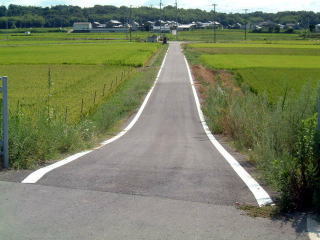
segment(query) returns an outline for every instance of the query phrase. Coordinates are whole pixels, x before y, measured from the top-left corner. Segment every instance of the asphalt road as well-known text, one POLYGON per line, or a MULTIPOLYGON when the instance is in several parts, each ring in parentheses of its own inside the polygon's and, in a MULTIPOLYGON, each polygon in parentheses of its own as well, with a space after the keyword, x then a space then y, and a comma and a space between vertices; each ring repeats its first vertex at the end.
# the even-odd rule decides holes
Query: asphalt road
POLYGON ((0 186, 0 240, 51 239, 103 240, 124 239, 162 239, 237 239, 241 240, 266 239, 308 239, 304 233, 305 220, 300 218, 284 221, 248 217, 234 207, 235 202, 256 204, 256 200, 246 186, 226 161, 211 144, 202 127, 197 111, 188 76, 187 69, 179 43, 171 43, 166 61, 158 82, 144 111, 136 125, 122 138, 91 153, 69 164, 59 168, 47 174, 36 184, 32 185, 1 181, 0 186))

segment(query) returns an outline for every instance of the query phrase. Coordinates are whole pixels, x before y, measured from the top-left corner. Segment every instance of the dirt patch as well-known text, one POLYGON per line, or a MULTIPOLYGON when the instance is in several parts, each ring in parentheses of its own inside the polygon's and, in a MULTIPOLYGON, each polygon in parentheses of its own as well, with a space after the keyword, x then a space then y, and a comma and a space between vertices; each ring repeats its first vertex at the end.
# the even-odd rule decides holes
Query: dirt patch
POLYGON ((197 89, 200 94, 201 100, 205 99, 207 95, 206 94, 210 87, 216 87, 219 85, 225 88, 232 89, 233 94, 242 94, 242 90, 241 89, 236 83, 235 76, 232 72, 225 70, 215 70, 209 69, 201 65, 195 65, 193 66, 192 67, 192 71, 195 77, 195 85, 197 89))
POLYGON ((263 218, 267 218, 272 219, 279 218, 281 217, 281 213, 279 207, 275 206, 266 206, 260 207, 248 205, 244 205, 236 204, 236 208, 237 208, 245 212, 246 214, 247 215, 254 218, 258 217, 263 218))

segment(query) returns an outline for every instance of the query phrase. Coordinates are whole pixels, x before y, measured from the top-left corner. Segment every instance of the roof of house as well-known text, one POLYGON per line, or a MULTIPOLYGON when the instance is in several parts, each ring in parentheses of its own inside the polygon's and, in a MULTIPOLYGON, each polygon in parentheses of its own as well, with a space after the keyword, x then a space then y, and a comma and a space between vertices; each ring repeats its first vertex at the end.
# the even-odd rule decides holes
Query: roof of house
POLYGON ((190 28, 195 26, 195 24, 186 24, 178 26, 178 28, 190 28))
POLYGON ((121 24, 121 22, 117 20, 111 20, 108 22, 115 24, 121 24))

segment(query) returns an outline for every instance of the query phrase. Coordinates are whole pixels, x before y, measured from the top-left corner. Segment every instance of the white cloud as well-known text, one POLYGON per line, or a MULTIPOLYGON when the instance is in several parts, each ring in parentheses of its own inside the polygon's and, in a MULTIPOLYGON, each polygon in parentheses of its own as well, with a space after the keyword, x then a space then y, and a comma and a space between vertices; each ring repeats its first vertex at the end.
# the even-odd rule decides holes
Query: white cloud
MULTIPOLYGON (((181 6, 186 7, 206 9, 212 9, 212 3, 217 3, 217 10, 223 12, 240 12, 245 9, 249 9, 249 11, 263 11, 274 12, 292 10, 309 10, 313 11, 318 12, 320 11, 320 0, 270 0, 266 1, 250 0, 199 0, 196 1, 182 0, 179 1, 181 6)), ((173 2, 172 0, 170 1, 167 0, 168 3, 173 2)), ((166 0, 163 1, 166 2, 166 0)))
MULTIPOLYGON (((262 11, 273 12, 291 10, 309 10, 313 11, 318 12, 320 11, 320 0, 270 0, 266 1, 250 0, 196 0, 198 1, 190 0, 178 0, 179 6, 185 8, 199 8, 207 10, 211 10, 213 6, 209 6, 214 2, 218 4, 217 10, 221 12, 240 12, 244 9, 249 9, 249 11, 262 11)), ((7 5, 9 4, 30 5, 37 6, 41 5, 43 6, 54 5, 64 3, 70 5, 77 5, 83 7, 89 7, 97 4, 102 5, 117 5, 115 6, 125 5, 130 6, 128 5, 139 6, 144 5, 151 6, 149 5, 158 6, 159 4, 159 0, 121 0, 123 1, 115 0, 57 0, 59 1, 49 0, 0 0, 0 5, 3 4, 7 5)), ((163 0, 164 5, 173 5, 176 0, 163 0)))

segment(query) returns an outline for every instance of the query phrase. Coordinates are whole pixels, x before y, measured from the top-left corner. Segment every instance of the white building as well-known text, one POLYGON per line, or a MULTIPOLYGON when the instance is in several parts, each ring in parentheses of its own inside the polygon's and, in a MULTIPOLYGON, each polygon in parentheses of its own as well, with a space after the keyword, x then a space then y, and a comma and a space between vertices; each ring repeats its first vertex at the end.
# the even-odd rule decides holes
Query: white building
POLYGON ((193 29, 197 26, 194 24, 182 24, 184 25, 179 25, 178 27, 178 31, 188 31, 193 29))
POLYGON ((77 22, 75 23, 74 23, 73 27, 74 31, 84 31, 91 30, 92 28, 92 24, 89 22, 77 22))
POLYGON ((153 26, 153 32, 170 33, 171 31, 171 29, 169 25, 165 25, 163 26, 153 26))
POLYGON ((320 33, 320 24, 317 24, 315 30, 317 33, 320 33))

